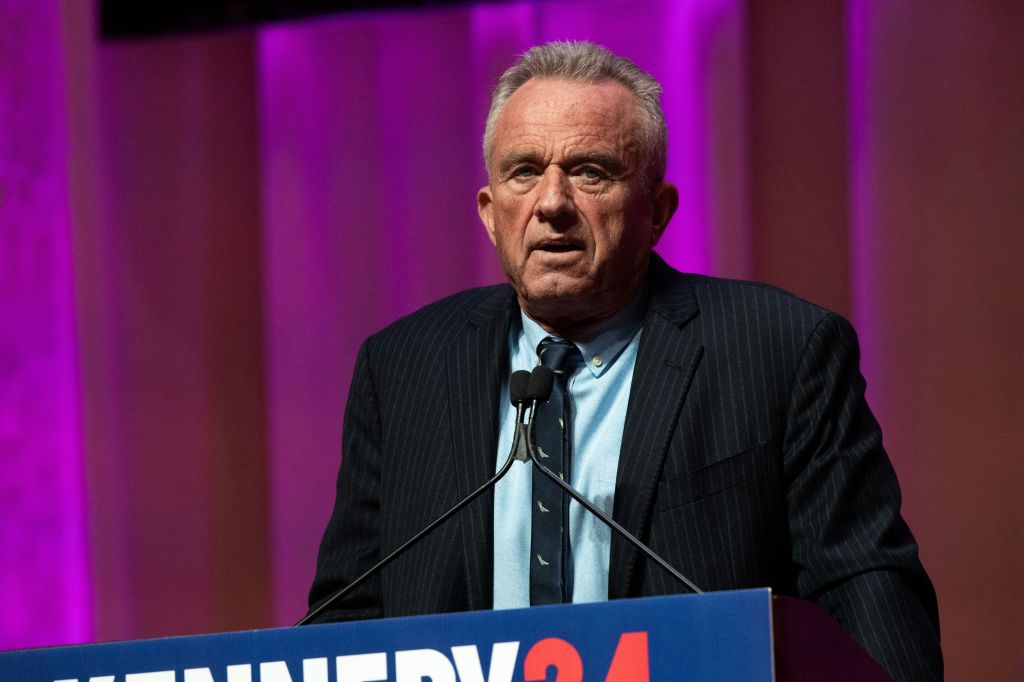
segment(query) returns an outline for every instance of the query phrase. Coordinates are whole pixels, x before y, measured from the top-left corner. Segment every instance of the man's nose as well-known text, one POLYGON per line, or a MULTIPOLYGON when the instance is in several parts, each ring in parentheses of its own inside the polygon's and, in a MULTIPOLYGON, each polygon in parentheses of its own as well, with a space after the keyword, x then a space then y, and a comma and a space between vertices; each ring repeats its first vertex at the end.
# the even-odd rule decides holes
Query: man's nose
POLYGON ((555 166, 551 166, 546 169, 541 179, 539 190, 540 194, 536 207, 536 214, 539 219, 554 220, 565 216, 574 214, 575 209, 570 178, 562 168, 555 166))

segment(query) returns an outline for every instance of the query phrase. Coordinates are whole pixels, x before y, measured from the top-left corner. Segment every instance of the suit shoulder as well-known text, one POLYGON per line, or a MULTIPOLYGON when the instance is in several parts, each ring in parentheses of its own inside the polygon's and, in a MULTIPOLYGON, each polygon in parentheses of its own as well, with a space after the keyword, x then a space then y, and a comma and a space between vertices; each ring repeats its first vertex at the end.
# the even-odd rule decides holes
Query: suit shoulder
POLYGON ((805 324, 816 325, 826 318, 835 318, 844 322, 842 316, 820 305, 802 298, 776 286, 754 281, 729 279, 698 275, 687 275, 698 299, 702 312, 733 310, 762 314, 767 314, 805 324))
POLYGON ((699 321, 697 327, 705 345, 705 350, 732 367, 739 358, 752 367, 768 360, 776 371, 789 367, 793 372, 809 351, 816 352, 826 349, 829 354, 859 354, 857 336, 851 324, 840 315, 777 287, 758 282, 726 279, 697 275, 682 275, 683 280, 696 302, 699 321))
POLYGON ((822 306, 776 286, 758 281, 716 277, 703 275, 685 274, 693 285, 710 295, 728 298, 736 300, 749 300, 753 303, 761 302, 767 304, 780 304, 815 309, 823 314, 832 312, 822 306))
POLYGON ((771 285, 754 281, 729 279, 679 272, 669 269, 667 273, 663 270, 659 281, 662 293, 682 299, 691 297, 708 331, 719 339, 731 337, 749 339, 751 343, 778 342, 787 339, 789 344, 800 344, 807 341, 815 334, 837 333, 843 336, 857 337, 852 326, 844 317, 826 308, 771 285))

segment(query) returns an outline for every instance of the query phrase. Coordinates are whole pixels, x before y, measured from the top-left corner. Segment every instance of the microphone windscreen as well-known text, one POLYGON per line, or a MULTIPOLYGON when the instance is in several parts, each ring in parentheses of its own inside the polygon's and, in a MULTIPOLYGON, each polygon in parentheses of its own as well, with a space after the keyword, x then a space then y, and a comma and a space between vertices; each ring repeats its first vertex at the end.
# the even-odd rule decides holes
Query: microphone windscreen
POLYGON ((554 372, 550 368, 542 366, 537 366, 531 371, 528 389, 528 397, 530 400, 543 401, 547 401, 553 388, 554 378, 554 372))
POLYGON ((529 399, 529 388, 531 373, 526 370, 518 370, 511 373, 509 384, 509 390, 510 400, 512 404, 517 406, 525 402, 529 399))

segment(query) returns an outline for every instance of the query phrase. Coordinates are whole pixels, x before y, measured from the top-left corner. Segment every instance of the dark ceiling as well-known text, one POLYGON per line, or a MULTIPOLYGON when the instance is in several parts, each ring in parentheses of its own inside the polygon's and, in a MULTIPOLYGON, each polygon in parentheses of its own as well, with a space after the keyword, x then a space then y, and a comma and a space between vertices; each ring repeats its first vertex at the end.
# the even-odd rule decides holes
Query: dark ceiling
POLYGON ((419 8, 463 4, 468 0, 199 0, 99 0, 101 12, 101 32, 105 38, 118 38, 213 30, 282 20, 295 19, 331 13, 401 8, 419 8))

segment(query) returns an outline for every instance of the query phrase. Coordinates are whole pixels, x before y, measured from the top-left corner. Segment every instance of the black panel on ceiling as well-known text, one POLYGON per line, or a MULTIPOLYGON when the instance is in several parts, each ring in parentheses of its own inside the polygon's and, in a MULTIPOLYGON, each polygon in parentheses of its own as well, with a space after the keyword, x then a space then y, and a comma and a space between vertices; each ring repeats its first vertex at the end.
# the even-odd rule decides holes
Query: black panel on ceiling
POLYGON ((186 0, 100 0, 101 30, 104 37, 112 38, 212 30, 227 27, 251 25, 271 21, 302 18, 322 14, 358 10, 433 7, 466 3, 467 0, 186 0))

